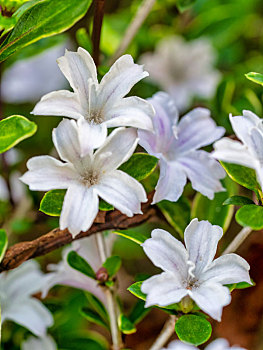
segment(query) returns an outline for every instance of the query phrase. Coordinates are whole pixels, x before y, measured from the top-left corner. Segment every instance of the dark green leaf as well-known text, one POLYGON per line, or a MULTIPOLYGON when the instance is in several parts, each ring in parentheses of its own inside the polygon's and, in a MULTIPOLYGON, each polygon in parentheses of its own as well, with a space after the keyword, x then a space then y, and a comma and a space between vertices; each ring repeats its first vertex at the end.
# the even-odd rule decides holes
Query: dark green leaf
POLYGON ((3 153, 23 140, 31 136, 36 132, 37 128, 36 124, 30 121, 26 118, 22 116, 18 115, 14 115, 0 121, 0 153, 3 153))
POLYGON ((105 267, 108 273, 109 277, 111 277, 115 275, 117 273, 121 266, 121 258, 118 256, 112 256, 108 258, 107 258, 105 262, 103 263, 103 267, 105 267))
POLYGON ((86 275, 91 278, 96 279, 96 275, 94 271, 87 261, 76 252, 74 251, 72 251, 68 253, 67 260, 68 264, 74 269, 86 275))
POLYGON ((140 181, 144 179, 150 175, 154 170, 159 160, 155 157, 145 153, 136 153, 132 155, 132 156, 129 160, 121 165, 119 169, 125 172, 137 180, 140 181))
POLYGON ((5 254, 6 248, 7 250, 8 241, 7 237, 6 232, 4 229, 0 229, 0 262, 1 262, 5 254))
POLYGON ((132 334, 136 332, 136 328, 135 326, 125 315, 121 314, 120 314, 118 318, 118 323, 119 329, 122 333, 127 334, 132 334))
POLYGON ((127 230, 120 230, 112 232, 120 236, 122 236, 138 244, 142 244, 147 238, 147 237, 140 233, 135 231, 127 230))
POLYGON ((89 321, 104 327, 107 329, 109 329, 109 324, 105 322, 105 320, 95 311, 87 307, 83 307, 80 312, 81 312, 81 315, 87 319, 89 321))
POLYGON ((254 82, 255 83, 262 85, 263 85, 263 74, 254 72, 250 72, 250 73, 245 74, 246 78, 254 82))
POLYGON ((99 204, 99 209, 103 211, 107 211, 114 210, 114 207, 106 202, 104 200, 100 199, 99 204))
POLYGON ((44 1, 37 2, 26 10, 20 17, 14 28, 0 47, 0 61, 3 61, 15 52, 32 43, 37 41, 42 38, 51 36, 62 32, 73 26, 76 22, 84 16, 88 9, 91 3, 91 0, 42 0, 44 1))
POLYGON ((195 315, 185 315, 180 317, 178 321, 176 322, 175 327, 175 331, 177 335, 180 340, 197 346, 206 342, 210 337, 212 332, 212 328, 210 323, 204 317, 195 315))
POLYGON ((136 325, 138 323, 149 313, 150 309, 151 308, 145 308, 145 304, 144 301, 140 300, 138 300, 132 309, 129 315, 129 319, 132 323, 136 325))
POLYGON ((237 222, 242 226, 248 226, 252 228, 254 230, 261 230, 263 227, 263 207, 261 206, 254 205, 250 204, 252 205, 246 205, 242 207, 236 212, 236 216, 235 217, 237 222))
POLYGON ((89 303, 89 308, 93 309, 96 313, 98 313, 103 320, 107 323, 109 323, 109 319, 107 311, 104 305, 103 304, 96 296, 89 292, 85 292, 85 295, 87 299, 88 305, 89 303))
POLYGON ((235 205, 240 206, 248 204, 255 204, 250 198, 242 196, 234 196, 227 198, 223 203, 223 205, 235 205))
POLYGON ((39 210, 48 215, 53 216, 60 216, 66 190, 51 190, 44 195, 40 203, 40 208, 39 210))

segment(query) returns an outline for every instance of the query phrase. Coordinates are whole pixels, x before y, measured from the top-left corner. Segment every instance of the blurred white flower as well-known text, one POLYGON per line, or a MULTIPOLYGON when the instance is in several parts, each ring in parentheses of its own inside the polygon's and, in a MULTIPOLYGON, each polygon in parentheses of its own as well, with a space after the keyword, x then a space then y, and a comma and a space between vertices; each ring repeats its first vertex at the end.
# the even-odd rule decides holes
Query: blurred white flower
POLYGON ((236 135, 241 141, 241 142, 229 139, 230 138, 223 138, 214 144, 215 151, 212 154, 214 158, 227 162, 241 165, 255 169, 259 183, 263 190, 263 120, 250 111, 243 111, 243 116, 234 116, 230 115, 230 120, 233 129, 236 135))
POLYGON ((88 52, 80 47, 77 52, 66 51, 65 55, 57 60, 59 67, 69 82, 74 92, 64 90, 52 92, 42 97, 41 101, 36 105, 32 113, 36 115, 55 115, 78 119, 83 116, 91 126, 97 129, 97 143, 106 132, 107 127, 128 126, 145 129, 152 129, 152 125, 150 116, 154 113, 150 104, 146 101, 138 97, 128 97, 124 98, 135 84, 149 74, 143 70, 143 67, 133 63, 131 55, 125 55, 119 58, 105 75, 99 84, 97 77, 96 65, 88 52))
MULTIPOLYGON (((205 350, 244 350, 246 349, 236 346, 230 347, 228 341, 224 339, 220 338, 222 339, 217 339, 209 344, 209 345, 205 347, 205 350)), ((168 347, 167 350, 198 350, 198 348, 192 345, 189 345, 177 340, 172 342, 171 342, 168 347)), ((164 350, 166 350, 166 348, 161 349, 164 350)))
POLYGON ((215 59, 215 54, 210 42, 206 39, 199 39, 187 42, 181 37, 174 37, 166 38, 159 42, 154 53, 146 53, 141 57, 141 61, 149 72, 149 79, 150 79, 173 97, 177 107, 182 111, 188 108, 194 96, 209 98, 213 97, 220 77, 219 73, 213 66, 215 59))
POLYGON ((0 290, 1 314, 2 322, 9 320, 13 321, 23 326, 28 329, 34 334, 38 336, 45 336, 47 328, 53 325, 53 319, 52 315, 46 307, 37 299, 31 296, 34 294, 41 291, 45 284, 46 278, 44 274, 41 271, 37 262, 32 260, 31 260, 24 263, 17 268, 8 272, 2 272, 0 275, 0 290))
POLYGON ((31 336, 21 344, 21 350, 57 350, 57 346, 54 340, 51 336, 47 335, 40 338, 38 338, 31 336))
POLYGON ((153 200, 153 204, 164 199, 172 201, 177 201, 182 194, 185 185, 188 177, 190 179, 193 188, 212 200, 215 192, 219 192, 224 190, 219 180, 225 176, 225 172, 219 163, 212 158, 209 153, 198 149, 204 146, 209 145, 224 134, 224 128, 217 126, 210 116, 210 111, 203 108, 197 108, 188 113, 178 122, 178 113, 175 105, 169 95, 163 92, 159 92, 149 99, 155 109, 156 113, 153 119, 154 133, 149 131, 138 130, 139 144, 150 154, 155 156, 160 159, 160 175, 153 200))
POLYGON ((53 189, 67 189, 60 218, 60 226, 62 230, 68 228, 74 238, 81 231, 89 230, 99 210, 99 196, 129 217, 141 212, 141 202, 146 202, 147 198, 143 186, 136 180, 127 174, 116 169, 131 157, 138 143, 137 133, 135 129, 117 128, 106 139, 101 147, 93 154, 95 133, 93 128, 81 117, 78 121, 64 119, 53 132, 53 142, 63 162, 49 156, 42 156, 31 158, 27 164, 29 170, 20 179, 28 185, 31 190, 47 191, 53 189))
POLYGON ((50 91, 62 88, 65 84, 65 80, 61 74, 56 63, 56 59, 61 55, 62 55, 65 49, 65 43, 63 43, 27 59, 16 61, 11 67, 4 71, 1 83, 3 101, 10 103, 17 103, 34 102, 50 91))
POLYGON ((152 277, 143 282, 141 289, 143 293, 147 294, 146 303, 146 307, 154 305, 166 306, 171 304, 180 302, 184 297, 189 297, 205 312, 213 318, 219 321, 221 320, 222 308, 230 303, 231 297, 229 289, 223 285, 245 281, 251 283, 249 276, 249 265, 244 259, 235 254, 228 254, 221 256, 213 261, 216 251, 218 242, 223 234, 222 228, 216 225, 212 225, 207 221, 200 221, 193 219, 186 229, 184 234, 185 246, 166 231, 159 229, 152 230, 152 238, 146 240, 142 245, 145 252, 155 265, 165 271, 160 274, 152 277))

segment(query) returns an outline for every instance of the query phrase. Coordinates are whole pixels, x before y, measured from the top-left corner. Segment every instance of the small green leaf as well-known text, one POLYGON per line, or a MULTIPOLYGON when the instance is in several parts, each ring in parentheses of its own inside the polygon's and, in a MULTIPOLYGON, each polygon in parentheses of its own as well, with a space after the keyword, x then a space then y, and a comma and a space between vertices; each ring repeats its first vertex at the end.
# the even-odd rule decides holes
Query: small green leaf
POLYGON ((263 74, 254 72, 250 72, 250 73, 245 74, 246 78, 260 85, 263 85, 263 74))
POLYGON ((140 299, 144 300, 145 302, 146 298, 146 294, 142 293, 141 288, 141 284, 142 286, 143 281, 138 281, 140 282, 136 282, 127 288, 127 290, 140 299))
POLYGON ((8 242, 6 231, 4 229, 0 229, 0 262, 1 262, 5 254, 7 248, 8 242))
POLYGON ((37 125, 33 122, 30 121, 26 118, 22 116, 18 115, 14 115, 0 121, 0 153, 3 153, 23 140, 31 136, 35 133, 37 129, 37 125))
POLYGON ((144 301, 140 300, 138 300, 132 309, 129 315, 129 319, 132 323, 136 325, 138 323, 149 313, 150 309, 151 308, 145 308, 145 304, 144 301))
POLYGON ((39 210, 48 215, 53 216, 60 216, 63 204, 64 198, 66 191, 67 190, 51 190, 46 193, 43 197, 40 203, 40 208, 39 210))
POLYGON ((100 199, 99 204, 99 209, 103 211, 107 211, 114 210, 114 207, 106 202, 104 200, 100 199))
POLYGON ((192 7, 196 0, 176 0, 176 5, 178 9, 181 13, 185 11, 191 7, 192 7))
POLYGON ((231 292, 235 289, 244 289, 249 288, 255 286, 255 282, 251 279, 251 284, 250 284, 246 282, 241 282, 232 284, 228 284, 226 285, 229 289, 231 292))
POLYGON ((74 269, 86 275, 91 278, 96 279, 96 275, 94 271, 87 261, 77 253, 74 251, 70 251, 67 256, 67 261, 70 266, 74 269))
POLYGON ((228 198, 223 202, 223 205, 235 205, 240 206, 248 204, 255 204, 251 199, 247 197, 241 196, 236 195, 228 198))
POLYGON ((105 321, 105 323, 109 324, 109 319, 107 311, 104 305, 103 304, 96 296, 89 292, 85 292, 85 295, 87 299, 88 304, 88 308, 93 310, 98 314, 99 314, 101 318, 105 321))
POLYGON ((254 230, 261 230, 263 227, 263 207, 261 206, 254 205, 250 204, 251 205, 245 205, 239 209, 236 213, 235 217, 237 222, 242 226, 246 227, 246 226, 250 227, 254 230))
POLYGON ((121 314, 120 314, 118 318, 118 323, 119 329, 122 333, 127 334, 132 334, 136 332, 136 328, 135 326, 125 315, 121 314))
POLYGON ((177 335, 180 340, 197 346, 206 342, 210 337, 212 332, 212 328, 210 323, 204 317, 195 315, 185 315, 180 317, 178 321, 176 322, 175 327, 175 331, 177 335))
POLYGON ((109 329, 109 324, 105 322, 105 320, 95 311, 87 307, 83 307, 80 311, 81 315, 87 319, 89 321, 104 327, 107 329, 109 329))
POLYGON ((235 164, 228 163, 224 162, 220 162, 223 167, 231 179, 244 187, 254 191, 260 190, 260 187, 257 181, 255 170, 250 168, 235 164))
POLYGON ((125 172, 137 180, 140 181, 144 179, 150 175, 154 170, 159 160, 155 157, 145 153, 134 153, 128 161, 122 164, 119 168, 119 170, 121 170, 125 172))
POLYGON ((167 200, 162 201, 157 204, 160 209, 165 217, 169 224, 176 229, 176 230, 180 235, 182 238, 184 235, 184 231, 186 227, 189 223, 190 221, 190 205, 189 201, 185 198, 184 197, 180 197, 180 199, 176 202, 171 202, 167 200))
POLYGON ((109 277, 111 277, 115 275, 117 273, 121 266, 121 258, 118 256, 112 256, 108 258, 107 258, 105 262, 103 263, 103 267, 107 270, 109 277))
POLYGON ((126 238, 138 244, 142 244, 147 238, 147 237, 140 233, 135 231, 133 231, 129 229, 130 230, 120 230, 112 232, 118 235, 126 238))

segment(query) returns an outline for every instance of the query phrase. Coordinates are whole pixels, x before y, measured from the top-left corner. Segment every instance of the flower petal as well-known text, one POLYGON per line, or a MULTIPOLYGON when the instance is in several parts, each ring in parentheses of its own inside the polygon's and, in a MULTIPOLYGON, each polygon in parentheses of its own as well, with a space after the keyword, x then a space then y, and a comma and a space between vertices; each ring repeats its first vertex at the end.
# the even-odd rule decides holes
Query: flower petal
POLYGON ((39 102, 37 103, 35 107, 31 113, 35 115, 41 115, 62 116, 77 119, 83 115, 83 111, 80 104, 79 100, 76 94, 65 90, 61 90, 59 91, 55 91, 47 94, 43 96, 39 102))
POLYGON ((236 346, 230 347, 230 346, 227 340, 225 339, 220 338, 215 340, 206 347, 205 350, 247 350, 243 348, 236 346))
POLYGON ((98 196, 92 187, 88 187, 80 183, 73 183, 68 189, 65 196, 64 200, 61 214, 60 219, 60 229, 63 230, 67 228, 74 238, 80 231, 87 231, 92 224, 99 210, 98 206, 99 206, 98 196))
POLYGON ((201 277, 202 281, 206 281, 215 282, 223 284, 229 284, 233 283, 246 282, 252 284, 249 275, 249 271, 250 267, 248 263, 241 257, 235 254, 227 254, 222 256, 221 256, 213 261, 210 265, 207 270, 203 272, 201 277))
MULTIPOLYGON (((177 340, 170 342, 167 349, 165 348, 161 349, 164 350, 197 350, 197 348, 196 347, 182 342, 178 340, 177 340)), ((22 350, 24 350, 23 348, 22 350)), ((31 350, 30 348, 29 350, 31 350)), ((222 350, 221 348, 220 350, 222 350)))
POLYGON ((217 248, 218 241, 219 241, 223 234, 223 230, 220 226, 214 225, 207 221, 199 221, 195 217, 185 229, 184 238, 187 250, 189 254, 189 260, 195 264, 195 268, 194 273, 197 277, 201 276, 203 272, 211 263, 215 255, 217 248))
POLYGON ((178 161, 187 175, 191 182, 194 189, 199 192, 206 196, 210 199, 214 199, 214 193, 217 192, 226 191, 219 180, 225 177, 225 172, 221 165, 206 152, 201 150, 190 152, 184 156, 178 158, 178 161))
POLYGON ((111 171, 116 169, 123 163, 129 159, 133 153, 137 145, 138 141, 137 134, 136 130, 132 129, 118 128, 113 131, 107 138, 104 144, 95 152, 94 157, 94 167, 102 172, 102 171, 106 172, 111 171))
POLYGON ((113 64, 108 73, 105 74, 100 83, 99 88, 99 92, 101 104, 105 106, 105 108, 110 108, 110 105, 114 104, 116 100, 123 98, 131 89, 136 83, 145 77, 148 76, 148 72, 143 71, 143 66, 134 64, 133 58, 129 55, 123 55, 113 64))
POLYGON ((163 159, 161 159, 159 163, 160 165, 160 174, 158 182, 156 187, 156 191, 153 198, 153 204, 165 199, 176 202, 179 199, 183 192, 183 190, 187 180, 185 172, 181 165, 176 162, 168 162, 163 159))
POLYGON ((221 321, 222 310, 224 306, 228 305, 231 301, 231 297, 229 289, 225 287, 218 283, 205 282, 199 287, 189 292, 190 297, 192 298, 201 309, 214 319, 218 321, 221 321))
POLYGON ((21 346, 21 350, 57 350, 57 346, 54 340, 50 335, 39 338, 36 338, 32 336, 31 336, 24 341, 23 342, 21 346))
POLYGON ((145 307, 149 307, 155 305, 166 306, 170 305, 174 303, 178 303, 182 298, 188 294, 188 292, 182 285, 180 280, 177 276, 172 273, 168 272, 164 272, 160 274, 152 277, 148 279, 142 283, 141 289, 143 293, 147 294, 146 300, 145 307))
POLYGON ((238 138, 246 145, 249 146, 251 145, 250 136, 250 131, 253 127, 257 127, 260 123, 261 121, 262 120, 253 113, 249 111, 243 111, 244 116, 233 116, 230 114, 229 118, 233 129, 238 138))
POLYGON ((72 182, 75 177, 76 179, 76 173, 69 164, 62 163, 62 162, 52 157, 48 156, 37 156, 39 157, 34 157, 28 160, 27 165, 29 170, 19 179, 29 186, 30 190, 46 191, 54 189, 66 189, 72 182))
POLYGON ((188 255, 186 250, 183 244, 166 231, 161 229, 156 229, 152 231, 151 238, 146 240, 142 245, 144 251, 149 258, 155 266, 159 267, 165 271, 170 271, 181 281, 186 278, 188 269, 187 264, 188 255))
MULTIPOLYGON (((156 110, 161 107, 167 118, 168 116, 170 126, 176 124, 178 120, 179 116, 179 113, 175 103, 171 96, 168 94, 164 92, 160 91, 160 92, 155 93, 152 98, 148 99, 148 100, 153 106, 155 110, 156 110)), ((168 127, 168 125, 165 126, 168 127)), ((156 112, 158 115, 157 111, 156 112)))
POLYGON ((141 210, 141 202, 146 202, 147 200, 146 194, 144 189, 142 185, 136 180, 127 174, 119 170, 116 170, 111 172, 108 176, 103 177, 98 185, 94 185, 99 196, 107 202, 111 204, 123 213, 130 217, 134 214, 142 213, 141 210))

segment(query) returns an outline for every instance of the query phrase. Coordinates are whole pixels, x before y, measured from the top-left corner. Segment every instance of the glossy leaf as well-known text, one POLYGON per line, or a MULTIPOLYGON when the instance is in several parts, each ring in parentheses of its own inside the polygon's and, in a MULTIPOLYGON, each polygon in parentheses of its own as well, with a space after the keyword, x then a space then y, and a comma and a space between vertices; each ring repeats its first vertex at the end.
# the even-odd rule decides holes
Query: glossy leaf
POLYGON ((26 118, 22 116, 18 115, 14 115, 0 121, 0 153, 2 153, 13 147, 20 142, 25 139, 31 136, 35 133, 37 129, 37 125, 33 122, 30 121, 26 118))
POLYGON ((97 312, 87 307, 83 307, 80 312, 81 312, 81 315, 87 319, 89 321, 104 327, 107 329, 109 329, 109 325, 105 321, 97 312))
POLYGON ((223 203, 223 205, 235 205, 240 206, 248 204, 255 204, 250 198, 242 196, 234 196, 227 198, 223 203))
POLYGON ((76 252, 75 251, 71 251, 68 253, 67 260, 68 264, 74 269, 86 275, 91 278, 96 279, 96 275, 94 271, 87 261, 76 252))
POLYGON ((146 299, 146 294, 142 293, 141 288, 141 284, 142 286, 143 281, 138 281, 140 282, 136 282, 127 288, 127 290, 137 297, 137 298, 141 299, 145 301, 146 299))
POLYGON ((246 78, 260 85, 263 85, 263 74, 254 72, 250 72, 250 73, 245 74, 246 78))
POLYGON ((17 51, 30 44, 37 41, 42 38, 51 36, 62 32, 73 26, 73 25, 85 15, 91 3, 91 0, 44 0, 35 3, 24 12, 19 18, 17 23, 6 39, 0 47, 0 61, 4 60, 17 51))
POLYGON ((175 331, 179 339, 184 342, 192 344, 197 346, 206 342, 210 338, 212 331, 211 324, 207 321, 205 317, 194 315, 185 315, 180 317, 178 321, 176 322, 175 327, 175 331))
POLYGON ((8 240, 6 232, 4 229, 0 229, 0 262, 1 262, 5 254, 7 248, 8 242, 8 240))
POLYGON ((107 258, 105 262, 103 263, 103 267, 107 270, 109 277, 111 277, 115 275, 117 273, 121 266, 121 258, 118 256, 112 256, 108 258, 107 258))
POLYGON ((132 334, 136 332, 136 328, 135 326, 125 315, 121 314, 120 314, 118 318, 118 323, 119 329, 122 333, 127 334, 132 334))
POLYGON ((235 217, 237 222, 242 226, 246 227, 247 226, 251 227, 254 230, 261 230, 263 227, 263 207, 261 206, 254 205, 250 204, 252 205, 245 205, 239 209, 236 213, 235 217))
POLYGON ((129 229, 130 230, 120 230, 112 232, 118 235, 126 238, 138 244, 142 244, 147 238, 147 237, 140 233, 135 231, 133 231, 129 229))

